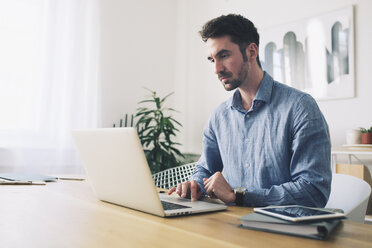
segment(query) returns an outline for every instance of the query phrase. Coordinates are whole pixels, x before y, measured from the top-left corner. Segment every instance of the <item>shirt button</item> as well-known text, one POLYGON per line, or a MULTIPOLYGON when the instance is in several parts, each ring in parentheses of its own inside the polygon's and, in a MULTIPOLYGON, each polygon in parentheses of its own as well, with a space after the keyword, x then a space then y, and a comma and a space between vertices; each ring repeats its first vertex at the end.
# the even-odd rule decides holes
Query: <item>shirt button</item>
POLYGON ((246 118, 249 118, 251 116, 248 114, 247 113, 246 118))
POLYGON ((249 142, 249 140, 250 139, 246 138, 246 142, 249 142))

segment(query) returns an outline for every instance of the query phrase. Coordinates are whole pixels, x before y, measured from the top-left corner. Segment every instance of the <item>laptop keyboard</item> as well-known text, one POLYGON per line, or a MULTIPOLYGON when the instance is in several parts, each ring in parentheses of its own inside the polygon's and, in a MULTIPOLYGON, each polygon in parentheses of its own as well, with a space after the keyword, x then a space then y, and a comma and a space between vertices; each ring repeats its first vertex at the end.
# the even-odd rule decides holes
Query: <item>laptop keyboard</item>
POLYGON ((191 208, 187 206, 186 206, 173 203, 164 201, 161 201, 162 205, 164 210, 174 210, 178 209, 191 208))

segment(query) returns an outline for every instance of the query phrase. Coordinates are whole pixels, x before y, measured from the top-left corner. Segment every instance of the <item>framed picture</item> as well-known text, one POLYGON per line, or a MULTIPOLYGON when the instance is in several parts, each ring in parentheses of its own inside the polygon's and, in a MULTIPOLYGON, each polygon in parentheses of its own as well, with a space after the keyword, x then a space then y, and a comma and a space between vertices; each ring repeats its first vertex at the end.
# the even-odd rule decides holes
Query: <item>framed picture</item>
POLYGON ((319 100, 349 98, 355 97, 354 58, 354 39, 353 16, 353 6, 336 11, 272 28, 260 30, 260 58, 263 69, 269 73, 276 80, 303 91, 310 93, 315 99, 319 100))

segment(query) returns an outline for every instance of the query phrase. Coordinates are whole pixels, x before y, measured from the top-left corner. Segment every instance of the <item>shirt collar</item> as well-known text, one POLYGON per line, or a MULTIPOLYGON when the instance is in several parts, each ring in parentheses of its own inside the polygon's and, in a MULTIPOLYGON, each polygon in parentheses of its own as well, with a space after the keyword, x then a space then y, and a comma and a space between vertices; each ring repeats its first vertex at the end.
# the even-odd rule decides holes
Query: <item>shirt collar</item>
MULTIPOLYGON (((270 103, 271 99, 273 84, 273 79, 268 73, 264 72, 264 76, 260 84, 259 88, 253 101, 253 102, 258 101, 262 101, 268 103, 270 103)), ((229 102, 228 107, 230 108, 234 108, 238 110, 244 110, 241 103, 241 95, 238 89, 234 92, 234 93, 229 102)))

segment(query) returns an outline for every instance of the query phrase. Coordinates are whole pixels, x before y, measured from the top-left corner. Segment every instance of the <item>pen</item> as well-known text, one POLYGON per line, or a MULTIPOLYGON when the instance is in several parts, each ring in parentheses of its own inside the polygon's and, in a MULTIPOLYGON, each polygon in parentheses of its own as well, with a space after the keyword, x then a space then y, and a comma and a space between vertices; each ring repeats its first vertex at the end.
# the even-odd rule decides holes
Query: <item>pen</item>
POLYGON ((41 182, 25 181, 0 181, 0 185, 44 185, 46 184, 45 182, 41 182))
POLYGON ((59 180, 69 180, 82 181, 86 179, 83 178, 79 178, 65 177, 58 177, 59 180))

